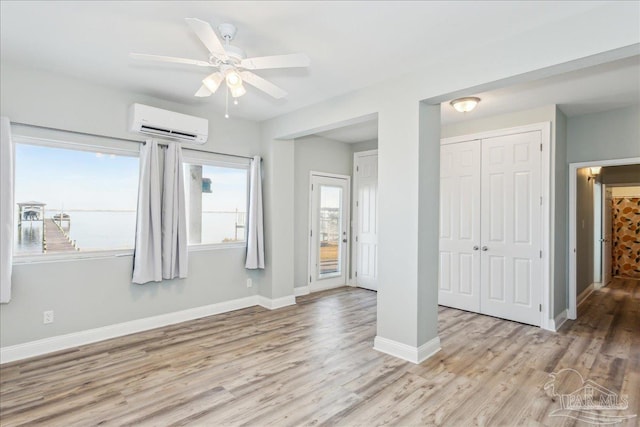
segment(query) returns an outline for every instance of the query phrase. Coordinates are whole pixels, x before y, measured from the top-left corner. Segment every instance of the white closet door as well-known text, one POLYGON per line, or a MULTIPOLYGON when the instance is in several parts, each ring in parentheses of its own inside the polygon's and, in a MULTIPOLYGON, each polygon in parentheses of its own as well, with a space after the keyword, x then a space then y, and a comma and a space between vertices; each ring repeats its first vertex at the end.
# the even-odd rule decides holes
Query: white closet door
POLYGON ((481 313, 529 324, 540 325, 540 310, 542 282, 541 235, 541 136, 539 131, 491 138, 482 140, 482 201, 481 220, 482 224, 481 313))
POLYGON ((357 286, 377 291, 377 194, 378 172, 378 158, 376 154, 356 158, 356 179, 357 187, 355 191, 357 196, 356 211, 356 276, 357 286))
POLYGON ((441 146, 440 195, 439 281, 439 304, 452 307, 476 312, 480 312, 480 221, 480 189, 481 141, 476 140, 441 146))

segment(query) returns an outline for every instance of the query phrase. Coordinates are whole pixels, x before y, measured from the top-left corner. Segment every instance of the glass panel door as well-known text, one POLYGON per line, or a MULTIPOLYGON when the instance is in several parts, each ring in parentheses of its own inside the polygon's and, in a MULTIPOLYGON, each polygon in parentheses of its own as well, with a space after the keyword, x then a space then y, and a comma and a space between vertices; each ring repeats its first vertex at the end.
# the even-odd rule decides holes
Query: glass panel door
POLYGON ((319 230, 318 248, 319 254, 320 278, 339 276, 342 270, 341 261, 342 219, 342 188, 328 185, 320 185, 319 230))
POLYGON ((311 290, 318 290, 345 285, 347 274, 347 260, 349 205, 349 177, 326 176, 312 174, 310 189, 310 208, 309 283, 311 290))

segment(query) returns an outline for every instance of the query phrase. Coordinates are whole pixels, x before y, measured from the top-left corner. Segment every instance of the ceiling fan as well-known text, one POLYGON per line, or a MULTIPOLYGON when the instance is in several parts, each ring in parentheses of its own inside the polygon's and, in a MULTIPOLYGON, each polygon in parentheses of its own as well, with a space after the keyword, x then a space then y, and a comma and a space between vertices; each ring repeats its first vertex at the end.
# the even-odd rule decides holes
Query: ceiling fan
POLYGON ((279 87, 250 71, 254 70, 297 67, 307 67, 310 63, 308 56, 303 53, 248 58, 242 49, 230 44, 235 36, 237 29, 233 24, 225 23, 218 26, 219 33, 223 40, 224 45, 209 23, 195 18, 185 18, 186 22, 209 51, 210 55, 208 61, 137 53, 130 53, 130 57, 135 59, 184 64, 217 69, 217 70, 202 80, 202 85, 194 95, 198 97, 206 97, 215 93, 224 81, 232 97, 237 98, 245 94, 246 90, 243 84, 245 82, 259 89, 277 99, 284 98, 288 94, 279 87))

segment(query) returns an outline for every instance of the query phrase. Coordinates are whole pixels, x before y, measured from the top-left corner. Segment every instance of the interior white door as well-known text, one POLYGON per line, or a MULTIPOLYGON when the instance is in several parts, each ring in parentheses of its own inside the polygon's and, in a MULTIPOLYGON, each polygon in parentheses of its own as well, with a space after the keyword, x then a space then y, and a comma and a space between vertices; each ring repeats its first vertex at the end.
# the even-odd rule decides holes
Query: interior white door
POLYGON ((481 258, 481 313, 529 324, 540 325, 541 317, 542 264, 541 165, 541 135, 539 131, 490 138, 482 140, 482 190, 481 227, 482 231, 481 258))
POLYGON ((602 285, 605 286, 611 281, 612 277, 612 234, 613 230, 612 221, 613 196, 612 195, 612 187, 605 186, 603 194, 602 229, 602 279, 602 285))
POLYGON ((440 181, 440 225, 439 248, 439 304, 452 307, 476 312, 480 312, 480 189, 481 141, 476 140, 441 146, 440 181))
POLYGON ((354 225, 355 233, 355 269, 354 276, 357 286, 377 291, 377 199, 378 177, 378 157, 376 153, 371 155, 355 156, 355 185, 356 199, 355 208, 356 212, 354 225))
POLYGON ((310 199, 310 249, 309 254, 310 290, 315 291, 345 285, 347 274, 349 199, 349 190, 350 184, 349 177, 326 176, 312 174, 311 178, 310 199))

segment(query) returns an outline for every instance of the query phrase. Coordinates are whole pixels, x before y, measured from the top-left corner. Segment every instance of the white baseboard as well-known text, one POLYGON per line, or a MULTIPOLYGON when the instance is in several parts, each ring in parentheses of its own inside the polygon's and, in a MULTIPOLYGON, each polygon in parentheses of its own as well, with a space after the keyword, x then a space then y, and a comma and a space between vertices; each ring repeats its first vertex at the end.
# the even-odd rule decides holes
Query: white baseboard
POLYGON ((270 299, 256 295, 247 297, 170 313, 149 317, 126 322, 38 340, 0 348, 0 364, 6 363, 62 350, 135 333, 209 316, 259 305, 269 309, 275 309, 296 303, 294 295, 276 299, 270 299))
POLYGON ((560 313, 560 314, 550 321, 549 329, 553 331, 558 331, 563 324, 567 321, 568 312, 567 308, 560 313))
POLYGON ((414 347, 395 341, 378 336, 376 336, 374 342, 374 349, 376 350, 393 356, 416 364, 419 364, 441 350, 439 337, 436 337, 429 341, 419 347, 414 347))
POLYGON ((282 297, 274 299, 270 299, 263 296, 257 296, 258 300, 258 305, 268 309, 272 310, 280 308, 287 306, 296 304, 295 297, 293 294, 288 296, 282 297))
POLYGON ((598 289, 602 286, 600 284, 592 283, 584 290, 577 296, 577 306, 579 306, 592 294, 594 290, 598 289))
POLYGON ((294 290, 294 296, 298 297, 299 296, 307 295, 310 293, 309 286, 304 286, 302 287, 295 287, 294 290))

